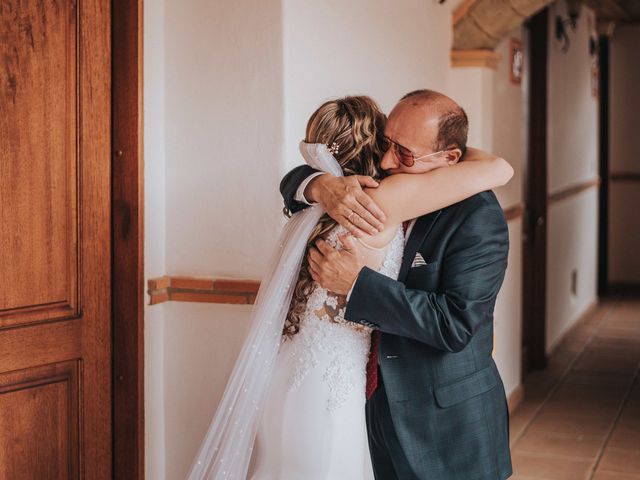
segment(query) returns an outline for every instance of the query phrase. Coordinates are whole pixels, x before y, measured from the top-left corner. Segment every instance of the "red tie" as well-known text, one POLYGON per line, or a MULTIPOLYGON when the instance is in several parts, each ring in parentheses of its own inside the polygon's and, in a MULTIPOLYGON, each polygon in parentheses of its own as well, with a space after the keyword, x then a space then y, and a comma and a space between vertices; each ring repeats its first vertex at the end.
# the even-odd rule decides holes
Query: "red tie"
POLYGON ((371 348, 366 370, 367 375, 366 394, 366 399, 369 400, 377 388, 378 382, 378 356, 380 332, 377 330, 373 330, 371 338, 371 348))
MULTIPOLYGON (((367 365, 366 368, 367 379, 366 388, 366 399, 369 400, 377 388, 378 384, 378 356, 379 350, 380 330, 373 330, 371 338, 371 347, 367 365)), ((410 221, 404 221, 402 225, 404 233, 406 234, 410 221)))

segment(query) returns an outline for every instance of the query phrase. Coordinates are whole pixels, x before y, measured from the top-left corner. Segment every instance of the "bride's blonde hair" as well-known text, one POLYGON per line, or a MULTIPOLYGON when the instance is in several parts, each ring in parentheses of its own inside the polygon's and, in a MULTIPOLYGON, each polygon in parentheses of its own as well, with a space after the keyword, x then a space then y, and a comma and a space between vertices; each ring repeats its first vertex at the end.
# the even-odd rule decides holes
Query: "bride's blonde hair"
MULTIPOLYGON (((368 96, 349 96, 325 102, 311 116, 307 125, 305 143, 322 143, 337 150, 334 156, 341 166, 345 176, 352 175, 365 175, 378 179, 384 174, 379 165, 384 152, 383 147, 383 137, 385 117, 376 103, 368 96)), ((300 319, 304 312, 307 298, 312 292, 313 281, 309 272, 307 255, 310 246, 314 245, 317 239, 324 236, 337 225, 336 221, 324 213, 310 235, 285 324, 283 334, 290 337, 299 331, 300 319)))

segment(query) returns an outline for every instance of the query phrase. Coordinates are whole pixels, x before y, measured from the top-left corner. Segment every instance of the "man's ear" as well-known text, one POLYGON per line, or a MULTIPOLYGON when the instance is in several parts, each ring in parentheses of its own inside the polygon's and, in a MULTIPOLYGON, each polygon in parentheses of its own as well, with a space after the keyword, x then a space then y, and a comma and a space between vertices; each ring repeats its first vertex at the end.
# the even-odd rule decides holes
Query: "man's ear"
POLYGON ((456 149, 448 150, 445 153, 445 157, 446 161, 449 166, 455 165, 460 160, 462 156, 462 152, 461 149, 457 148, 456 149))

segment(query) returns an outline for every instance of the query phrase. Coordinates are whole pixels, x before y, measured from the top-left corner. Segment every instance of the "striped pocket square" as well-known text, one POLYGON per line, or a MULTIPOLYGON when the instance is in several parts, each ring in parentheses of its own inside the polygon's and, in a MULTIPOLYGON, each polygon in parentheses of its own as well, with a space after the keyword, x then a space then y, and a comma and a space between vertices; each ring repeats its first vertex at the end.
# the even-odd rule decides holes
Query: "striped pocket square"
POLYGON ((417 253, 411 265, 411 268, 428 265, 427 264, 422 255, 419 253, 417 253))

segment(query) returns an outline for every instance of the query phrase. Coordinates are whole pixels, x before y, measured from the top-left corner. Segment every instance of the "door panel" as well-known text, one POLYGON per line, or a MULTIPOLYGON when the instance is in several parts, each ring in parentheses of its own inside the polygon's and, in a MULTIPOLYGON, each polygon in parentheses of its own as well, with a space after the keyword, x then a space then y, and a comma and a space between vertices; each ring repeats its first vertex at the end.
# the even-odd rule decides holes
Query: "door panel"
POLYGON ((3 68, 1 72, 3 89, 2 102, 2 156, 0 193, 2 241, 2 268, 0 272, 0 306, 3 310, 0 326, 15 325, 63 317, 77 313, 78 254, 77 227, 78 212, 76 191, 78 155, 77 100, 77 26, 76 11, 71 2, 62 2, 57 8, 53 2, 32 1, 0 2, 3 68))
POLYGON ((78 440, 78 361, 70 361, 0 375, 0 432, 22 432, 32 440, 26 443, 18 442, 6 435, 0 436, 0 464, 3 470, 3 478, 13 479, 30 478, 52 479, 63 478, 78 478, 78 456, 77 452, 78 440))
POLYGON ((110 2, 91 0, 74 1, 0 0, 0 217, 0 478, 19 479, 111 478, 112 459, 111 406, 111 198, 110 139, 111 119, 110 2))

